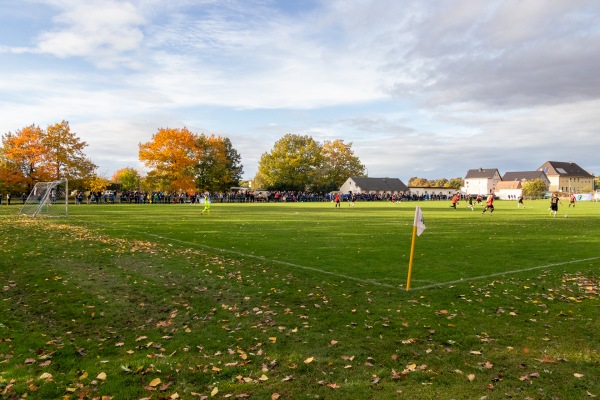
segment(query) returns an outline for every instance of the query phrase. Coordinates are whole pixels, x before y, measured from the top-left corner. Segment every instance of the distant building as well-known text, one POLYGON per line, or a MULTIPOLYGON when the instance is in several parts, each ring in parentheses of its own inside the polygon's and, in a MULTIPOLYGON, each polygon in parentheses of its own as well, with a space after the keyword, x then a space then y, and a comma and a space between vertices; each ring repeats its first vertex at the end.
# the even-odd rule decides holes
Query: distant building
POLYGON ((593 188, 593 184, 594 176, 586 171, 574 162, 566 162, 548 161, 541 165, 537 170, 545 173, 550 181, 549 190, 566 193, 581 192, 585 189, 589 189, 593 188))
POLYGON ((517 199, 522 193, 522 185, 520 180, 515 180, 511 181, 502 181, 497 183, 494 193, 499 199, 508 200, 517 199))
POLYGON ((375 194, 379 195, 390 194, 399 194, 408 192, 408 188, 399 178, 381 178, 359 177, 349 177, 340 188, 340 192, 345 194, 352 193, 375 194))
POLYGON ((502 181, 506 182, 507 181, 519 181, 523 184, 527 181, 535 180, 536 179, 540 179, 545 182, 547 187, 551 186, 550 185, 550 181, 546 174, 542 171, 538 170, 539 171, 526 171, 510 172, 506 172, 502 177, 502 181))
POLYGON ((464 184, 462 191, 468 194, 474 195, 481 194, 481 195, 493 193, 497 185, 502 179, 498 170, 499 169, 486 169, 481 168, 477 169, 468 170, 464 180, 464 184))

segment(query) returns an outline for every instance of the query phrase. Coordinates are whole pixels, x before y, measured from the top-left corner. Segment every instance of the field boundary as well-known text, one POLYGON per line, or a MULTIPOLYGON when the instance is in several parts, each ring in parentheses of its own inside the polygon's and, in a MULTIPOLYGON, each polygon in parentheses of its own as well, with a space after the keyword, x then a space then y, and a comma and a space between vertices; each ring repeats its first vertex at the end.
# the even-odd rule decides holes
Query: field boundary
POLYGON ((502 272, 475 277, 467 278, 445 282, 442 282, 414 288, 416 290, 422 290, 450 285, 483 279, 525 272, 541 269, 549 268, 576 263, 596 260, 600 259, 600 256, 588 258, 549 264, 521 269, 502 272))

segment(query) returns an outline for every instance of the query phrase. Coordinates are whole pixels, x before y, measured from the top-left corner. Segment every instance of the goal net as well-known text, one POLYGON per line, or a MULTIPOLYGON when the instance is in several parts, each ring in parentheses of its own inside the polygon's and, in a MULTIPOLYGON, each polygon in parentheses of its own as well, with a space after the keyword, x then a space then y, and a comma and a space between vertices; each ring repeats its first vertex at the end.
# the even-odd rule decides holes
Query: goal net
POLYGON ((65 179, 48 182, 40 182, 36 183, 26 200, 21 209, 21 214, 27 215, 33 217, 39 216, 58 217, 66 217, 68 214, 68 181, 65 179))

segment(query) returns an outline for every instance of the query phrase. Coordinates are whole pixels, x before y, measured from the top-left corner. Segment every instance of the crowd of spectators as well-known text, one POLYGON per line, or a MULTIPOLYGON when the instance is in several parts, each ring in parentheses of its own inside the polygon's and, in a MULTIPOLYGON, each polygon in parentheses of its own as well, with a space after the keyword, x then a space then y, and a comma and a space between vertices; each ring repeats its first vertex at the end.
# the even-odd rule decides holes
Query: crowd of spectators
MULTIPOLYGON (((213 203, 243 203, 266 202, 331 202, 335 197, 336 192, 324 193, 301 191, 254 191, 250 190, 244 191, 234 191, 226 193, 209 193, 195 192, 191 193, 181 192, 168 192, 156 191, 152 192, 138 191, 127 191, 117 192, 108 190, 101 192, 78 192, 75 197, 77 204, 188 204, 199 203, 203 196, 208 195, 213 203)), ((424 195, 420 196, 408 192, 396 194, 385 193, 381 194, 369 193, 357 193, 353 195, 346 193, 340 195, 342 201, 389 201, 393 202, 427 200, 448 200, 447 195, 424 195)))

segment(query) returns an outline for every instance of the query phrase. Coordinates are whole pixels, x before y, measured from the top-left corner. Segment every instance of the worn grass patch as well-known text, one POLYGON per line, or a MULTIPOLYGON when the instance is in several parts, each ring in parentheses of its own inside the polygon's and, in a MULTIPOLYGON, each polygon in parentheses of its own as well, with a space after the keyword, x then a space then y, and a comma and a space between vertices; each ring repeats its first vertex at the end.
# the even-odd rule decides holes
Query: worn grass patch
POLYGON ((404 291, 414 204, 362 203, 336 211, 331 204, 213 205, 211 216, 199 216, 200 209, 188 205, 152 206, 119 205, 71 207, 69 219, 33 220, 18 217, 10 207, 0 209, 0 281, 3 287, 0 308, 0 393, 3 398, 73 398, 154 399, 243 398, 346 399, 350 398, 565 399, 599 396, 600 326, 597 317, 599 303, 600 217, 596 203, 581 203, 564 218, 550 218, 546 202, 533 203, 525 210, 517 210, 514 203, 500 202, 493 217, 468 210, 451 211, 445 203, 422 203, 427 229, 419 239, 411 292, 404 291))

